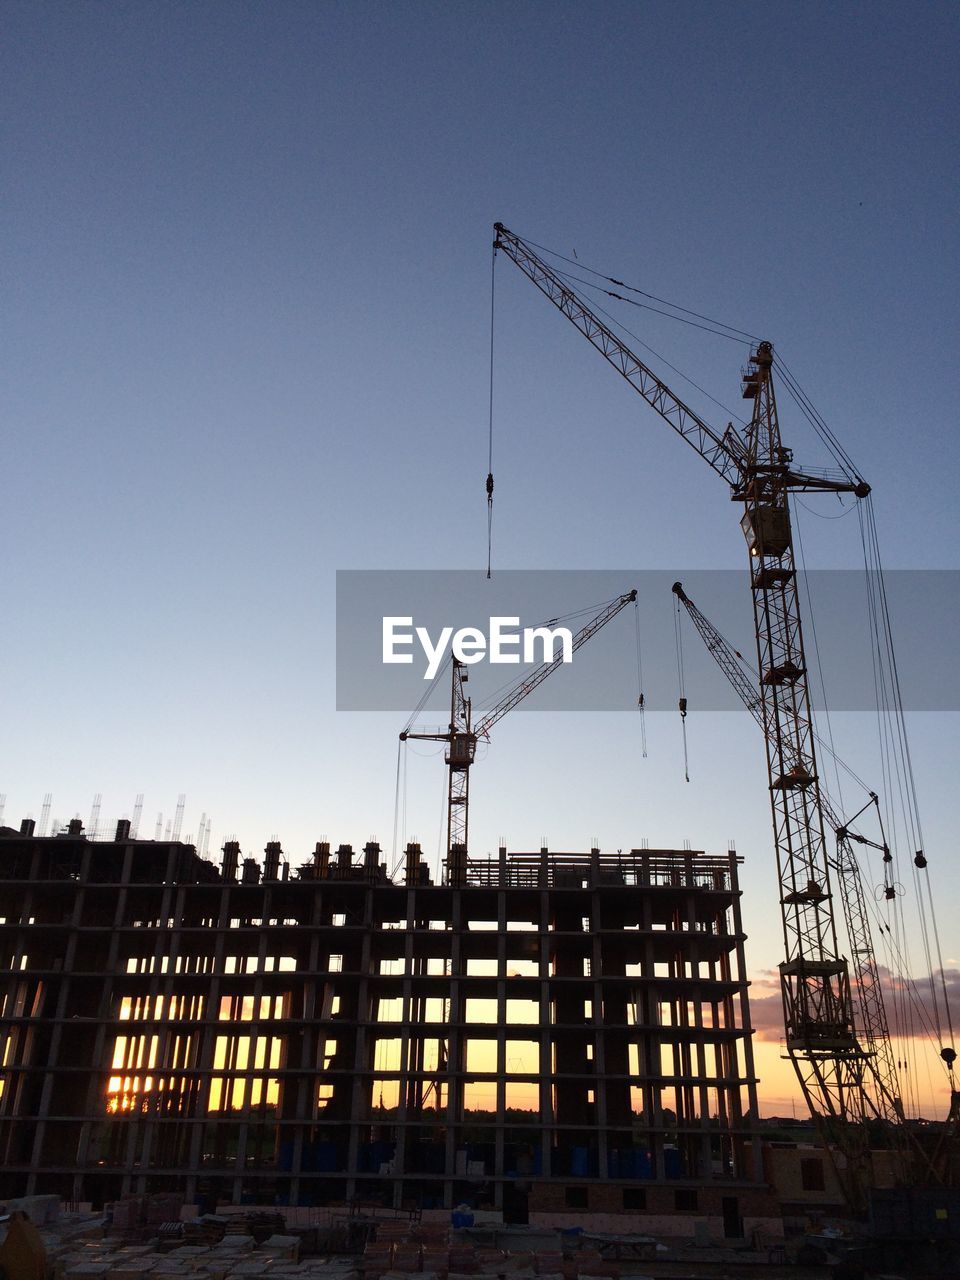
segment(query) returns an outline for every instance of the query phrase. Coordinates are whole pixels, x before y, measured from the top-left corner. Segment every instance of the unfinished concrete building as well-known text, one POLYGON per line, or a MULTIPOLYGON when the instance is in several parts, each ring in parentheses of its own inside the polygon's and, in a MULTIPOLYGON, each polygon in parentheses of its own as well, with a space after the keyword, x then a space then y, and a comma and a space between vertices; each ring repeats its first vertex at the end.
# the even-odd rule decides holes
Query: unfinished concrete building
POLYGON ((466 1202, 520 1221, 564 1211, 746 1215, 760 1192, 759 1142, 749 1145, 756 1105, 736 855, 642 850, 619 854, 507 853, 452 865, 447 884, 433 884, 416 845, 407 847, 405 876, 392 882, 375 843, 359 853, 321 843, 309 861, 292 871, 278 843, 268 844, 262 866, 228 842, 219 868, 184 844, 132 839, 124 822, 112 842, 86 840, 78 821, 59 837, 38 838, 27 821, 19 832, 0 828, 0 1197, 42 1191, 99 1204, 128 1192, 181 1188, 200 1201, 329 1205, 362 1201, 438 1210, 466 1202))

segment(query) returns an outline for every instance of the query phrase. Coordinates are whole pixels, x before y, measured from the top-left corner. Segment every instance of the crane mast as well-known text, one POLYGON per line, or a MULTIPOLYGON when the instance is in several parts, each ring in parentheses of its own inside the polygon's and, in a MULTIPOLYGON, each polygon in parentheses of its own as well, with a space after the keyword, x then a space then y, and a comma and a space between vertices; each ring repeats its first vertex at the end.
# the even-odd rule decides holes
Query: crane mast
MULTIPOLYGON (((455 656, 451 656, 451 695, 449 728, 444 732, 413 732, 405 730, 399 735, 402 742, 408 739, 446 742, 445 762, 448 770, 447 837, 446 857, 447 883, 462 886, 466 881, 469 816, 469 793, 470 771, 475 759, 478 739, 488 739, 491 729, 563 664, 559 658, 544 661, 514 684, 477 723, 473 725, 471 699, 465 695, 464 685, 468 678, 468 667, 455 656)), ((637 597, 635 589, 609 602, 570 638, 571 656, 637 597)))
POLYGON ((788 496, 795 492, 848 492, 864 498, 870 489, 859 476, 834 477, 796 470, 781 438, 772 373, 773 349, 769 341, 758 344, 743 379, 743 394, 754 406, 744 440, 730 427, 721 434, 708 425, 658 378, 529 245, 497 222, 494 248, 506 254, 652 407, 731 487, 731 499, 744 506, 741 526, 750 551, 751 587, 760 680, 760 708, 763 722, 785 955, 779 968, 786 1047, 806 1101, 823 1132, 841 1143, 848 1157, 847 1194, 853 1203, 861 1199, 856 1166, 862 1157, 852 1123, 863 1119, 865 1051, 857 1039, 848 964, 838 949, 810 707, 788 496))
POLYGON ((785 957, 779 966, 787 1049, 810 1107, 838 1120, 862 1120, 864 1054, 856 1036, 847 963, 838 950, 808 689, 788 498, 788 455, 782 446, 772 376, 772 346, 761 342, 744 377, 744 395, 754 401, 740 488, 745 509, 741 524, 750 552, 751 584, 768 778, 780 890, 785 957))

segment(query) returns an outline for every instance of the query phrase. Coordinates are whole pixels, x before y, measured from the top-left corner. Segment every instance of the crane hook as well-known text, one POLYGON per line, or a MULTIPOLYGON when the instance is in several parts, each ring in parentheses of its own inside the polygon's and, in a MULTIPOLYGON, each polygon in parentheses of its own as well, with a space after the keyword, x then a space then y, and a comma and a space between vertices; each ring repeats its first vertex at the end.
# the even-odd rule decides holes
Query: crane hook
POLYGON ((492 471, 489 471, 486 481, 486 487, 488 514, 488 556, 487 579, 491 579, 492 555, 492 525, 493 503, 494 479, 492 471))
POLYGON ((688 749, 686 732, 687 700, 685 696, 680 696, 678 703, 681 720, 683 746, 684 770, 685 781, 690 783, 688 749))

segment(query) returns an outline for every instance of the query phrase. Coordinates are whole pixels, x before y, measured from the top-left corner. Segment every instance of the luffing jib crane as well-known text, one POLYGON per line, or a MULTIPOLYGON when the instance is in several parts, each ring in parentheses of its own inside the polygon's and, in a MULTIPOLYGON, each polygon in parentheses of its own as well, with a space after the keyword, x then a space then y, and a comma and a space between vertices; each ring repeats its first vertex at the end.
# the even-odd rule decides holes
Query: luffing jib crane
MULTIPOLYGON (((836 841, 836 851, 827 857, 838 878, 846 929, 852 956, 858 1014, 856 1025, 859 1041, 869 1058, 871 1069, 863 1074, 864 1119, 874 1118, 886 1123, 893 1141, 902 1158, 902 1174, 924 1182, 944 1180, 944 1165, 904 1124, 904 1115, 883 995, 881 976, 876 956, 859 865, 853 847, 854 843, 880 851, 886 865, 890 860, 890 848, 859 833, 851 825, 869 806, 878 806, 878 797, 871 791, 867 805, 847 821, 822 785, 819 797, 824 818, 836 841)), ((671 587, 710 653, 750 714, 766 732, 760 691, 741 654, 732 647, 686 593, 680 581, 671 587)), ((945 1047, 940 1053, 949 1066, 953 1060, 953 1050, 945 1047)), ((886 894, 892 894, 892 886, 886 885, 886 894)))
POLYGON ((863 1116, 863 1073, 874 1070, 873 1058, 857 1036, 848 962, 839 952, 833 909, 833 896, 811 714, 790 517, 791 493, 825 492, 867 497, 871 487, 852 470, 839 477, 799 470, 782 442, 772 373, 774 360, 772 344, 764 340, 754 348, 742 384, 743 398, 752 402, 752 417, 742 437, 731 425, 722 434, 710 426, 646 365, 531 246, 497 222, 493 248, 509 257, 635 390, 729 485, 731 499, 744 508, 740 523, 748 547, 760 685, 760 712, 763 724, 783 931, 784 959, 779 967, 787 1051, 806 1101, 825 1135, 840 1143, 845 1155, 846 1194, 853 1204, 863 1201, 857 1166, 860 1154, 856 1123, 863 1116))
MULTIPOLYGON (((851 846, 854 841, 869 845, 886 853, 886 848, 857 833, 843 818, 825 788, 820 786, 820 803, 824 820, 838 843, 837 856, 828 856, 829 863, 841 878, 841 896, 848 936, 855 961, 855 979, 861 1012, 858 1025, 863 1046, 882 1060, 875 1063, 878 1087, 874 1106, 877 1116, 900 1121, 903 1115, 895 1068, 889 1056, 889 1031, 883 1003, 880 980, 857 862, 851 846)), ((744 667, 742 656, 732 648, 686 593, 681 582, 675 582, 671 590, 687 613, 711 654, 746 708, 762 730, 767 732, 760 689, 744 667)), ((877 797, 873 793, 869 803, 876 803, 877 797)))
MULTIPOLYGON (((446 866, 448 883, 458 885, 465 883, 468 836, 470 769, 474 762, 478 740, 488 739, 491 729, 563 664, 561 655, 543 662, 516 682, 477 723, 473 724, 471 702, 464 690, 469 668, 451 654, 451 696, 449 728, 444 732, 401 731, 400 740, 422 740, 447 742, 445 761, 448 769, 447 836, 446 866)), ((637 597, 635 589, 610 601, 571 637, 570 648, 571 656, 637 597)))

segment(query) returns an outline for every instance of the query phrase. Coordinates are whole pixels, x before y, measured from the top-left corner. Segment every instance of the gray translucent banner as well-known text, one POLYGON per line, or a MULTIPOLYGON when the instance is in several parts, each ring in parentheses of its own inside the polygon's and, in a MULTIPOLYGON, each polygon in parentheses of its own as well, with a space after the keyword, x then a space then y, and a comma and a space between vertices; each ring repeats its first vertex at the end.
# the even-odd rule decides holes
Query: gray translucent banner
MULTIPOLYGON (((748 574, 731 570, 501 570, 490 580, 473 571, 338 571, 336 592, 337 710, 411 713, 428 689, 426 651, 416 636, 406 645, 398 640, 420 626, 435 648, 444 628, 474 628, 489 638, 492 618, 518 618, 520 629, 554 620, 575 634, 604 604, 635 588, 639 596, 552 674, 517 709, 603 711, 635 709, 642 689, 647 710, 676 710, 679 689, 674 582, 680 580, 688 596, 753 669, 756 658, 748 574), (384 618, 411 618, 412 624, 394 624, 394 653, 412 655, 410 664, 383 662, 384 618), (642 682, 638 680, 638 633, 642 682)), ((872 711, 877 705, 875 674, 876 639, 872 637, 866 579, 863 571, 826 570, 800 575, 801 604, 813 704, 834 711, 872 711)), ((893 570, 884 575, 904 708, 917 711, 960 710, 953 659, 960 620, 960 571, 893 570)), ((742 706, 684 610, 679 619, 685 690, 690 710, 733 710, 742 706)), ((487 655, 469 667, 469 688, 476 711, 532 669, 526 664, 492 664, 487 655)), ((435 686, 418 722, 440 726, 448 720, 450 679, 448 666, 431 682, 435 686)))

